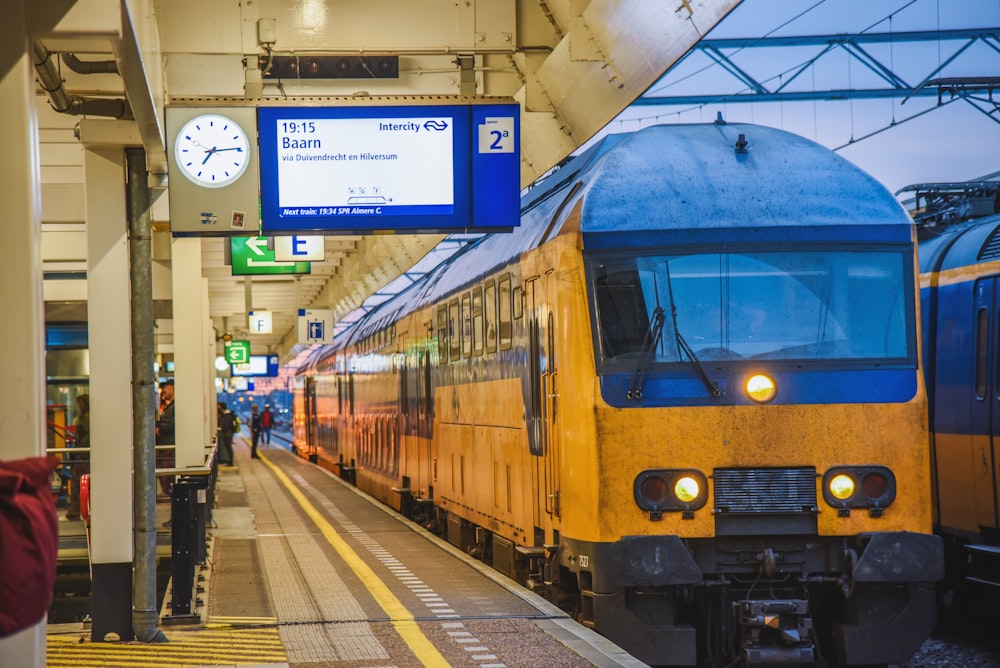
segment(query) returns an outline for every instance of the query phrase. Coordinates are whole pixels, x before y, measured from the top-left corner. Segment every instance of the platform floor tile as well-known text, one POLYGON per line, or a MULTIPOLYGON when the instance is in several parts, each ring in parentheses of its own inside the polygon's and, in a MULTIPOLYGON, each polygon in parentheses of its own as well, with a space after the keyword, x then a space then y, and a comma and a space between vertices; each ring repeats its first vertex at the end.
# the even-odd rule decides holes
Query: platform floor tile
POLYGON ((164 643, 114 642, 91 642, 84 636, 76 634, 48 635, 47 640, 47 668, 85 668, 89 667, 130 668, 188 668, 194 666, 288 666, 287 656, 277 629, 269 628, 166 629, 165 634, 169 641, 164 643))

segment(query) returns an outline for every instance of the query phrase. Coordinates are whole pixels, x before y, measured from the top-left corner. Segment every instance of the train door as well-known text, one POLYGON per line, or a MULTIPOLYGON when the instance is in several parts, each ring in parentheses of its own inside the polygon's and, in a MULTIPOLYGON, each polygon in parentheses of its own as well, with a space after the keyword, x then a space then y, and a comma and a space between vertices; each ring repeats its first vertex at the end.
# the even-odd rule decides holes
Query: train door
POLYGON ((975 292, 975 339, 971 418, 973 439, 973 491, 978 525, 986 527, 997 527, 997 469, 1000 434, 1000 276, 977 280, 975 292))
POLYGON ((432 362, 433 357, 430 349, 437 344, 432 340, 417 350, 417 378, 416 382, 417 398, 417 415, 416 433, 417 461, 418 465, 417 480, 422 495, 428 496, 432 495, 431 485, 432 463, 431 442, 433 417, 432 362))
POLYGON ((559 452, 555 441, 556 395, 557 371, 552 353, 555 334, 552 296, 549 291, 553 281, 549 280, 552 274, 548 273, 525 281, 523 297, 529 348, 529 378, 527 415, 531 453, 536 456, 534 469, 535 487, 538 491, 535 510, 536 526, 543 526, 543 518, 554 519, 560 515, 559 500, 559 452))
POLYGON ((545 331, 546 335, 547 368, 542 375, 543 406, 545 419, 546 465, 547 513, 554 517, 561 516, 560 503, 561 431, 557 429, 559 384, 559 373, 555 342, 556 328, 555 316, 556 310, 554 273, 550 270, 546 275, 545 285, 547 292, 545 313, 546 323, 545 331))
POLYGON ((304 427, 306 454, 311 459, 318 455, 318 436, 317 431, 318 425, 317 418, 316 383, 315 378, 308 376, 305 379, 304 391, 303 394, 305 423, 304 427))

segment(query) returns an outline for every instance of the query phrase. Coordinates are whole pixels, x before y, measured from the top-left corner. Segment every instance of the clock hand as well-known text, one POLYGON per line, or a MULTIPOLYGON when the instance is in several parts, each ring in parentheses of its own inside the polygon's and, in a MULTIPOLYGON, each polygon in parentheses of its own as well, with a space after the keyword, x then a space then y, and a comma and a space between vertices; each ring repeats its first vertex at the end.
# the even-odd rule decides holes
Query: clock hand
POLYGON ((210 149, 206 149, 206 155, 202 163, 203 166, 208 160, 216 151, 217 149, 214 147, 210 149))

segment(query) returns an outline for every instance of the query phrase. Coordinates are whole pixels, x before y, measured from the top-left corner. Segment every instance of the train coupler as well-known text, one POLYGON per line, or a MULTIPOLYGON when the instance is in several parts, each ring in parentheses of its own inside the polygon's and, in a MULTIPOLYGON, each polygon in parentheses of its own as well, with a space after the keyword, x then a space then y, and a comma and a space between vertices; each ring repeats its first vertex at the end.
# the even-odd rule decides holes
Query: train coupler
POLYGON ((742 633, 742 652, 744 665, 780 665, 784 666, 813 665, 815 661, 815 650, 812 640, 812 620, 809 614, 807 601, 799 599, 781 600, 745 600, 737 602, 742 633))

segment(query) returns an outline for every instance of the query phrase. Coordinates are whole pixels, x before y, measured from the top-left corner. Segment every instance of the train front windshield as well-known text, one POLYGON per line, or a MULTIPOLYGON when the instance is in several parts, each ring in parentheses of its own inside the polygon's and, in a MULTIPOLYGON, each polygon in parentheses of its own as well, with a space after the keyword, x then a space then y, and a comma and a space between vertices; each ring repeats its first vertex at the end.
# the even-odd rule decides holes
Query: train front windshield
POLYGON ((596 310, 599 357, 608 365, 648 356, 654 363, 691 362, 691 353, 701 361, 776 360, 915 365, 915 334, 913 330, 912 257, 903 251, 842 251, 797 249, 778 252, 710 253, 620 257, 603 256, 589 263, 596 310))

